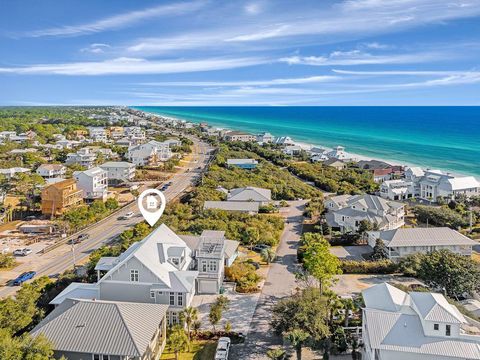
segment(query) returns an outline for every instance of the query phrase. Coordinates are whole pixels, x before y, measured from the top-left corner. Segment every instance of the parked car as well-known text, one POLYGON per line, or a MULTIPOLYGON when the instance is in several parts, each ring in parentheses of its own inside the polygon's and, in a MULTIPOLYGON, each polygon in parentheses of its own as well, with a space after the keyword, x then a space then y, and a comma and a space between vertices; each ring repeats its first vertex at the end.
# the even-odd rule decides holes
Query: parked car
POLYGON ((13 280, 13 285, 17 286, 20 285, 26 281, 27 281, 33 278, 36 274, 36 272, 34 271, 31 271, 23 273, 13 280))
POLYGON ((270 249, 271 247, 271 246, 264 244, 258 244, 253 247, 253 251, 257 252, 261 252, 266 249, 270 249))
POLYGON ((16 249, 13 253, 14 256, 26 256, 32 253, 32 250, 29 248, 25 248, 21 249, 16 249))
POLYGON ((214 360, 227 360, 231 343, 231 339, 228 337, 220 337, 218 341, 214 360))
POLYGON ((82 241, 88 239, 89 237, 89 235, 87 234, 80 234, 77 238, 78 241, 82 241))

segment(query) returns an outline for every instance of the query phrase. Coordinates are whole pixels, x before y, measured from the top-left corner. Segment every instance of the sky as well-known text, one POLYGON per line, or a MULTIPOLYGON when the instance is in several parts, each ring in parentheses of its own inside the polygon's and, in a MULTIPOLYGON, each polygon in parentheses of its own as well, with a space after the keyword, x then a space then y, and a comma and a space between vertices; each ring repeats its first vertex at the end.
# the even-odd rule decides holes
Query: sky
POLYGON ((272 0, 232 1, 198 0, 174 1, 117 0, 113 1, 83 0, 0 0, 0 105, 95 105, 236 106, 411 105, 480 105, 480 0, 306 0, 298 1, 272 0))

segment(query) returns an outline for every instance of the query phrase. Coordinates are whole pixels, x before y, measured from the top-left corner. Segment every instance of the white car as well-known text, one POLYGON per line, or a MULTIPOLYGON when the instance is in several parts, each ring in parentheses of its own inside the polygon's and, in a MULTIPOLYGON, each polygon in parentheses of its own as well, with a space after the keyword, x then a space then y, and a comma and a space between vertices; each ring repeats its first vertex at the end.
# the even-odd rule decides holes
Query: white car
POLYGON ((135 213, 133 212, 129 212, 124 215, 124 219, 129 219, 133 217, 135 213))
POLYGON ((231 343, 231 339, 228 337, 223 337, 219 338, 214 359, 217 360, 227 360, 231 343))
POLYGON ((32 253, 32 250, 29 248, 25 248, 21 249, 16 249, 13 253, 14 256, 26 256, 32 253))

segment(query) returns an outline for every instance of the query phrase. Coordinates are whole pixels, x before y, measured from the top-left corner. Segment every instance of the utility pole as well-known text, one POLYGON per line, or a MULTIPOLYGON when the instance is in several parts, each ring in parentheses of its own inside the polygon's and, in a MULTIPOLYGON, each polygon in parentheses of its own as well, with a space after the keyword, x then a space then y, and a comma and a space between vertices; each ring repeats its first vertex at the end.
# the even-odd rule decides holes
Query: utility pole
POLYGON ((71 242, 72 240, 71 247, 72 255, 73 267, 75 271, 76 264, 75 253, 74 242, 72 238, 71 242))

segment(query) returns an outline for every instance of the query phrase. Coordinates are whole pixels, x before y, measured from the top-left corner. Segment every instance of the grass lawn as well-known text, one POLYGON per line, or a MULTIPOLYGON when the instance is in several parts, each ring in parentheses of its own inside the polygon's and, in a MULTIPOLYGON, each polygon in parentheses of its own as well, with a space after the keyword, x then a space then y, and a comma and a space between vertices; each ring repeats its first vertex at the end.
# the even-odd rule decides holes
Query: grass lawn
MULTIPOLYGON (((179 354, 179 360, 213 360, 214 358, 216 347, 216 341, 200 340, 194 340, 191 345, 191 351, 182 353, 179 354)), ((163 360, 175 360, 175 354, 166 347, 160 359, 163 360)))

